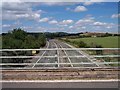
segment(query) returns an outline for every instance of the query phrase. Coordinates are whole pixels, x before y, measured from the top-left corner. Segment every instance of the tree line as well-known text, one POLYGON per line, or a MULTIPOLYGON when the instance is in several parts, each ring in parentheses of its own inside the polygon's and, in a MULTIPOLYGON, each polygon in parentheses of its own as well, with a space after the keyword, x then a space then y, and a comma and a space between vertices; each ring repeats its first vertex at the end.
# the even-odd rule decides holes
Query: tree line
MULTIPOLYGON (((16 28, 18 29, 12 29, 14 30, 7 32, 9 33, 3 34, 2 35, 2 48, 5 49, 36 49, 42 47, 44 47, 46 44, 46 38, 44 34, 42 33, 37 33, 37 35, 35 34, 30 33, 26 32, 22 29, 20 28, 16 28)), ((8 52, 10 51, 4 51, 6 52, 2 52, 2 56, 29 56, 33 55, 32 52, 33 51, 14 51, 8 52)), ((28 63, 31 61, 28 61, 32 58, 25 59, 21 58, 9 58, 11 59, 4 58, 3 60, 2 58, 2 62, 0 59, 0 62, 5 63, 28 63)), ((19 67, 17 66, 21 67, 19 66, 24 67, 20 65, 15 65, 11 66, 8 65, 4 67, 19 67)), ((39 53, 39 51, 36 52, 39 53)))
POLYGON ((46 38, 44 34, 40 33, 38 33, 40 34, 36 36, 34 35, 29 34, 20 28, 17 29, 13 29, 13 31, 6 33, 8 34, 2 35, 2 48, 4 49, 8 48, 6 49, 17 49, 17 48, 21 49, 25 49, 34 48, 32 49, 36 48, 39 48, 45 46, 46 42, 46 38))

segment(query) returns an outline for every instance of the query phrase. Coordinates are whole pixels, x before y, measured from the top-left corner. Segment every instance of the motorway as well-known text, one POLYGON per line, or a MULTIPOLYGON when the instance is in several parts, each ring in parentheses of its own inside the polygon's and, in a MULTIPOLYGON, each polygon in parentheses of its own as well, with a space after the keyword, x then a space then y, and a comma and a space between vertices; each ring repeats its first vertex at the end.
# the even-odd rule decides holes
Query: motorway
MULTIPOLYGON (((92 57, 92 59, 89 55, 82 51, 74 50, 53 50, 55 49, 51 50, 41 51, 37 56, 39 55, 40 57, 38 59, 36 58, 30 60, 32 63, 36 63, 32 66, 28 66, 30 67, 35 68, 59 68, 74 67, 96 67, 103 66, 105 65, 100 65, 98 64, 96 59, 92 57), (38 65, 40 63, 53 63, 55 64, 50 64, 38 65), (54 56, 51 58, 47 58, 43 56, 54 56), (85 56, 83 57, 68 57, 70 56, 85 56), (92 63, 90 64, 79 64, 81 63, 92 63), (67 57, 62 57, 62 56, 66 56, 67 57), (78 64, 73 64, 76 63, 78 64), (61 64, 62 63, 64 64, 61 64), (65 64, 66 63, 68 64, 65 64)), ((56 40, 49 40, 47 43, 46 48, 72 48, 72 46, 60 41, 56 40)))
POLYGON ((100 65, 98 64, 96 59, 90 56, 84 52, 79 50, 54 50, 54 48, 73 48, 72 46, 60 41, 56 40, 49 40, 44 48, 53 48, 53 50, 44 50, 39 52, 36 56, 39 56, 39 58, 35 58, 29 59, 29 61, 34 64, 32 64, 25 67, 23 68, 35 69, 32 71, 28 70, 24 71, 18 71, 20 70, 13 71, 15 70, 2 71, 3 80, 2 83, 2 87, 5 88, 117 88, 118 86, 118 82, 116 81, 118 76, 118 71, 81 71, 75 71, 70 69, 68 70, 65 68, 71 67, 69 68, 74 68, 79 67, 77 68, 86 67, 101 67, 105 65, 100 65), (41 71, 38 69, 42 69, 40 68, 45 68, 49 69, 50 68, 54 69, 53 73, 52 71, 41 71), (66 69, 68 71, 54 71, 61 69, 66 69), (85 57, 68 57, 71 56, 78 56, 81 55, 85 57), (56 57, 49 58, 43 57, 46 56, 54 56, 56 57), (84 62, 86 63, 87 62, 92 64, 81 64, 79 63, 84 63, 84 62), (44 64, 46 63, 55 63, 53 64, 44 64), (40 63, 45 63, 42 65, 38 63, 40 63), (69 63, 67 64, 60 64, 62 63, 69 63), (66 56, 67 57, 62 57, 62 56, 66 56), (74 64, 74 63, 78 63, 78 64, 74 64), (35 71, 35 70, 39 70, 39 71, 35 71), (49 81, 46 81, 44 80, 48 80, 49 81), (95 79, 94 80, 94 81, 91 80, 95 79), (100 80, 101 78, 102 80, 102 81, 100 80), (113 79, 115 80, 110 80, 113 79), (68 81, 71 80, 73 81, 68 81), (78 80, 77 82, 75 81, 78 80), (89 83, 88 81, 89 79, 89 83), (56 81, 57 80, 59 81, 56 81), (65 80, 67 81, 64 81, 65 80))

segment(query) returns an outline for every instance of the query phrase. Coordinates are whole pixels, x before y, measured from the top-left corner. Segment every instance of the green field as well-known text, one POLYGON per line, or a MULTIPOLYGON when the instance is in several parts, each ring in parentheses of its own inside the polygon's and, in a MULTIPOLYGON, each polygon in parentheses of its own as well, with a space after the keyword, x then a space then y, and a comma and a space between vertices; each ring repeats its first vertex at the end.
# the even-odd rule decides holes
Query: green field
POLYGON ((117 48, 118 46, 118 38, 120 38, 120 37, 116 36, 113 36, 109 37, 95 37, 83 38, 69 39, 70 41, 74 41, 78 42, 82 41, 88 44, 89 46, 91 43, 95 43, 101 45, 103 46, 101 47, 108 48, 117 48))

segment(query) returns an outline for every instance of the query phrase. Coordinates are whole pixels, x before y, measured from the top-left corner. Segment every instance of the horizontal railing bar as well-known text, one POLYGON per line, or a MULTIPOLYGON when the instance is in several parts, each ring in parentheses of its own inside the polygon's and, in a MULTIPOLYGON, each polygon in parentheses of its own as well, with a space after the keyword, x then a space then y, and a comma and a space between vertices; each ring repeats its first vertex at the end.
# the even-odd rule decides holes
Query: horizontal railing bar
MULTIPOLYGON (((37 58, 42 57, 40 56, 1 56, 0 58, 37 58)), ((43 59, 44 58, 55 58, 59 56, 42 56, 43 59)), ((75 57, 86 57, 84 56, 80 55, 82 56, 72 56, 75 57)), ((59 58, 68 57, 66 56, 62 56, 59 58)), ((71 55, 70 57, 72 57, 71 55)))
MULTIPOLYGON (((39 58, 41 56, 1 56, 0 58, 39 58)), ((97 58, 102 57, 120 57, 120 55, 90 55, 88 56, 95 57, 99 57, 97 58)), ((86 56, 81 55, 77 56, 78 55, 74 56, 60 56, 60 58, 64 58, 68 57, 73 58, 86 57, 86 56)), ((57 56, 42 56, 42 58, 55 58, 59 56, 57 56)))
POLYGON ((90 55, 90 56, 99 58, 100 57, 120 57, 120 55, 90 55))
MULTIPOLYGON (((0 65, 31 65, 36 64, 34 63, 1 63, 0 65)), ((98 62, 98 64, 120 64, 120 62, 98 62)), ((59 64, 57 63, 36 63, 37 66, 38 65, 54 65, 59 64)), ((72 63, 73 64, 79 64, 77 65, 82 64, 82 65, 85 64, 95 64, 93 63, 88 63, 84 62, 86 63, 83 62, 81 63, 72 63)), ((71 64, 71 63, 59 63, 61 65, 66 65, 71 64)))
POLYGON ((34 50, 38 51, 43 50, 120 50, 120 48, 41 48, 39 49, 0 49, 0 51, 29 51, 34 50))

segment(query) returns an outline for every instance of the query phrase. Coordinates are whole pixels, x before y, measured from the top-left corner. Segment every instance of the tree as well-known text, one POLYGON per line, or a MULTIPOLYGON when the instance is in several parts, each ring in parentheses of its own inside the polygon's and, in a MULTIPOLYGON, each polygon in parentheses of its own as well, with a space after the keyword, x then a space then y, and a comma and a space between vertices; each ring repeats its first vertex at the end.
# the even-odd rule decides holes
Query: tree
POLYGON ((15 39, 19 39, 24 41, 25 38, 27 34, 25 31, 19 28, 18 29, 14 29, 11 33, 13 38, 15 39))
POLYGON ((2 44, 3 48, 15 48, 13 49, 18 48, 39 48, 45 46, 46 42, 46 39, 44 34, 39 34, 38 36, 26 34, 28 33, 23 30, 19 28, 17 29, 13 29, 13 31, 9 32, 4 36, 3 37, 3 43, 2 44))
POLYGON ((35 46, 35 41, 36 41, 35 37, 31 35, 27 35, 25 38, 25 39, 22 45, 22 48, 34 48, 35 46))
POLYGON ((46 39, 44 34, 39 34, 36 44, 40 46, 38 47, 42 47, 45 46, 46 42, 46 39))

